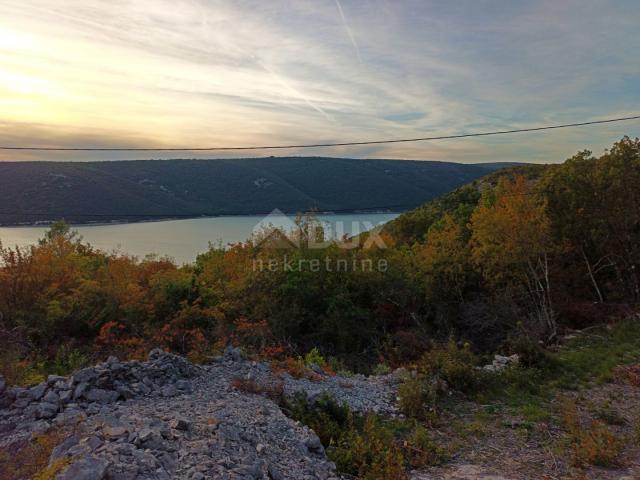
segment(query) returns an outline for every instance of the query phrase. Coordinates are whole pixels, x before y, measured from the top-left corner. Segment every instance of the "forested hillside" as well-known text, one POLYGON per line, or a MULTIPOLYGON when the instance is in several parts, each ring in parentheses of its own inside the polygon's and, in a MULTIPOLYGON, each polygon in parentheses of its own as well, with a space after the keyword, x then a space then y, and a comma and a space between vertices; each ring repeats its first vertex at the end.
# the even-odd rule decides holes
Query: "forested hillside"
POLYGON ((350 159, 313 157, 293 158, 271 158, 251 159, 85 162, 0 162, 0 225, 27 223, 64 219, 71 222, 132 221, 157 218, 190 217, 219 215, 266 214, 277 208, 286 213, 317 209, 322 211, 341 210, 370 210, 385 209, 396 211, 409 209, 507 164, 468 165, 442 162, 350 159))

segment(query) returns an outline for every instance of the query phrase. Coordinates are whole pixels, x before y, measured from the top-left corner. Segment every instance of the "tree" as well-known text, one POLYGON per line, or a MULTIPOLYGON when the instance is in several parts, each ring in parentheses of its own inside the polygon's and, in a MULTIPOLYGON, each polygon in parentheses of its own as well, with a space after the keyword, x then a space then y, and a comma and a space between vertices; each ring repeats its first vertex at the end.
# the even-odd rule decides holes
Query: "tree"
POLYGON ((444 289, 453 293, 460 302, 464 301, 463 293, 469 279, 470 253, 468 241, 468 234, 466 227, 449 214, 445 214, 443 218, 430 229, 425 243, 418 248, 418 254, 422 264, 431 280, 432 289, 439 285, 444 289))
POLYGON ((605 225, 604 234, 599 239, 614 259, 614 265, 619 281, 620 290, 626 291, 629 299, 635 302, 640 301, 640 193, 638 189, 640 182, 640 140, 625 137, 618 142, 597 161, 596 168, 597 185, 596 189, 600 206, 597 212, 601 222, 605 225))
POLYGON ((541 187, 547 199, 547 208, 555 238, 562 244, 565 260, 565 269, 583 271, 579 266, 583 266, 599 302, 604 302, 604 294, 599 279, 600 272, 612 265, 609 255, 600 248, 602 236, 606 235, 605 226, 598 214, 601 208, 597 187, 596 168, 596 160, 589 151, 584 150, 567 160, 564 164, 550 170, 541 181, 541 187))
POLYGON ((505 287, 518 301, 522 290, 528 300, 527 307, 533 307, 533 316, 550 338, 554 337, 557 332, 556 315, 553 307, 550 276, 549 256, 552 246, 549 221, 546 212, 546 205, 528 186, 523 176, 516 176, 514 180, 504 179, 498 184, 495 201, 491 199, 492 194, 485 195, 484 201, 473 213, 470 224, 471 232, 472 259, 491 288, 505 287))
POLYGON ((580 152, 562 165, 553 168, 542 178, 541 187, 548 200, 548 211, 554 233, 563 245, 565 255, 577 257, 565 259, 566 268, 575 270, 576 265, 582 265, 582 275, 590 280, 598 301, 603 302, 607 297, 635 301, 640 300, 640 195, 637 190, 640 183, 640 141, 625 137, 599 158, 594 158, 589 151, 580 152))

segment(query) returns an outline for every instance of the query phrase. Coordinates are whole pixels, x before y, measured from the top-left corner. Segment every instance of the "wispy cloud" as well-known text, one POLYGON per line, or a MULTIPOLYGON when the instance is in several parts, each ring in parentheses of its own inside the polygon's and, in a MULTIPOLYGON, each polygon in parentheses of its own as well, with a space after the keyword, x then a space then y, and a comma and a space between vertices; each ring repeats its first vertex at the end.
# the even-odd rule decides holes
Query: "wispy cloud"
MULTIPOLYGON (((278 0, 263 2, 256 0, 142 0, 116 3, 110 0, 3 0, 0 12, 0 143, 71 146, 73 142, 112 145, 202 146, 332 142, 409 137, 540 125, 630 113, 640 104, 640 63, 633 61, 640 47, 637 25, 640 16, 632 0, 607 3, 591 0, 480 3, 470 0, 457 3, 430 1, 425 2, 278 0)), ((599 151, 624 134, 639 135, 638 123, 515 137, 287 152, 294 154, 338 155, 472 161, 560 161, 583 147, 599 151)), ((42 156, 37 158, 98 158, 87 154, 42 156)), ((4 153, 0 159, 34 158, 34 154, 4 153)))
POLYGON ((360 63, 363 63, 359 47, 352 30, 349 25, 346 18, 341 4, 339 0, 335 0, 336 5, 339 12, 340 17, 345 30, 353 46, 356 53, 358 59, 360 63))

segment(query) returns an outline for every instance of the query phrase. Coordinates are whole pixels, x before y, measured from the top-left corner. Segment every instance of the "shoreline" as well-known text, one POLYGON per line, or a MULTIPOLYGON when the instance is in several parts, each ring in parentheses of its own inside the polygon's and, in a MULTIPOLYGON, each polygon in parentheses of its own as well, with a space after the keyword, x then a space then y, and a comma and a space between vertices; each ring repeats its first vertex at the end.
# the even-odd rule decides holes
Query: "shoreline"
MULTIPOLYGON (((123 220, 106 221, 66 222, 69 226, 74 227, 113 226, 164 222, 185 220, 204 219, 239 217, 245 218, 252 217, 265 217, 271 213, 253 213, 251 214, 229 214, 207 215, 200 215, 173 217, 169 216, 160 218, 144 219, 127 221, 123 220)), ((370 210, 362 209, 356 209, 352 210, 328 211, 323 211, 311 212, 316 215, 323 216, 335 216, 365 214, 400 214, 408 210, 387 210, 375 209, 370 210)), ((47 221, 12 223, 0 223, 0 228, 47 228, 58 220, 47 221)), ((282 212, 283 216, 296 216, 301 212, 282 212)))

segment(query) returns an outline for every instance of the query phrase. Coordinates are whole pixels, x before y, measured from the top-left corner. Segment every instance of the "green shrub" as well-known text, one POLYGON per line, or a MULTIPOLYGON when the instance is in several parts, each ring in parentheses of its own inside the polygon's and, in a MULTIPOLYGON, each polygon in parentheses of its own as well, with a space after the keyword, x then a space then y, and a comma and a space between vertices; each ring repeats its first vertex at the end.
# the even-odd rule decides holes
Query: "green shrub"
POLYGON ((45 362, 37 358, 33 358, 29 356, 22 356, 25 353, 11 347, 3 350, 0 346, 0 374, 4 376, 9 385, 31 385, 39 383, 46 379, 45 369, 45 362))
POLYGON ((435 404, 437 393, 430 386, 427 379, 422 375, 406 378, 399 386, 398 393, 400 410, 409 417, 421 419, 425 417, 429 408, 435 404))
POLYGON ((312 404, 305 395, 301 394, 296 395, 294 399, 283 406, 289 415, 289 416, 313 429, 316 433, 325 447, 337 442, 344 432, 353 428, 353 415, 347 404, 340 405, 329 395, 325 393, 312 404))
POLYGON ((88 357, 78 350, 71 350, 64 346, 57 350, 52 370, 56 375, 67 375, 86 366, 90 363, 88 357))
POLYGON ((500 375, 495 375, 492 380, 500 383, 503 389, 508 389, 513 392, 517 392, 522 395, 539 395, 541 391, 541 384, 543 380, 542 374, 540 370, 533 368, 526 368, 519 366, 514 366, 501 372, 500 375))
POLYGON ((317 365, 327 373, 331 374, 340 373, 341 375, 348 376, 352 375, 352 374, 341 360, 334 356, 329 356, 327 357, 323 356, 318 348, 314 346, 303 358, 303 362, 306 367, 309 367, 313 364, 317 365))
POLYGON ((465 344, 462 348, 458 347, 455 341, 451 339, 446 344, 435 347, 423 355, 418 364, 419 372, 428 378, 431 377, 443 380, 449 388, 467 394, 471 394, 476 392, 482 387, 482 372, 476 369, 478 362, 477 358, 470 348, 469 344, 465 344))
POLYGON ((316 346, 304 356, 304 360, 305 366, 310 366, 311 364, 315 364, 323 368, 327 366, 327 361, 320 352, 316 346))
POLYGON ((440 464, 446 457, 446 451, 435 444, 425 428, 415 422, 406 420, 386 420, 374 414, 370 414, 364 417, 354 415, 346 404, 341 406, 331 397, 325 394, 312 404, 305 395, 299 395, 291 401, 283 403, 283 409, 288 415, 313 429, 325 447, 328 458, 336 464, 338 470, 341 474, 369 480, 407 480, 406 467, 417 468, 421 466, 440 464))
POLYGON ((383 421, 373 414, 366 416, 360 429, 353 429, 346 432, 335 445, 330 446, 327 452, 330 459, 335 462, 339 472, 355 476, 360 479, 371 480, 404 480, 408 478, 405 468, 405 459, 402 451, 395 441, 392 431, 385 427, 383 421))
POLYGON ((383 363, 379 363, 373 368, 372 373, 374 375, 386 375, 390 373, 391 369, 387 364, 383 363))

